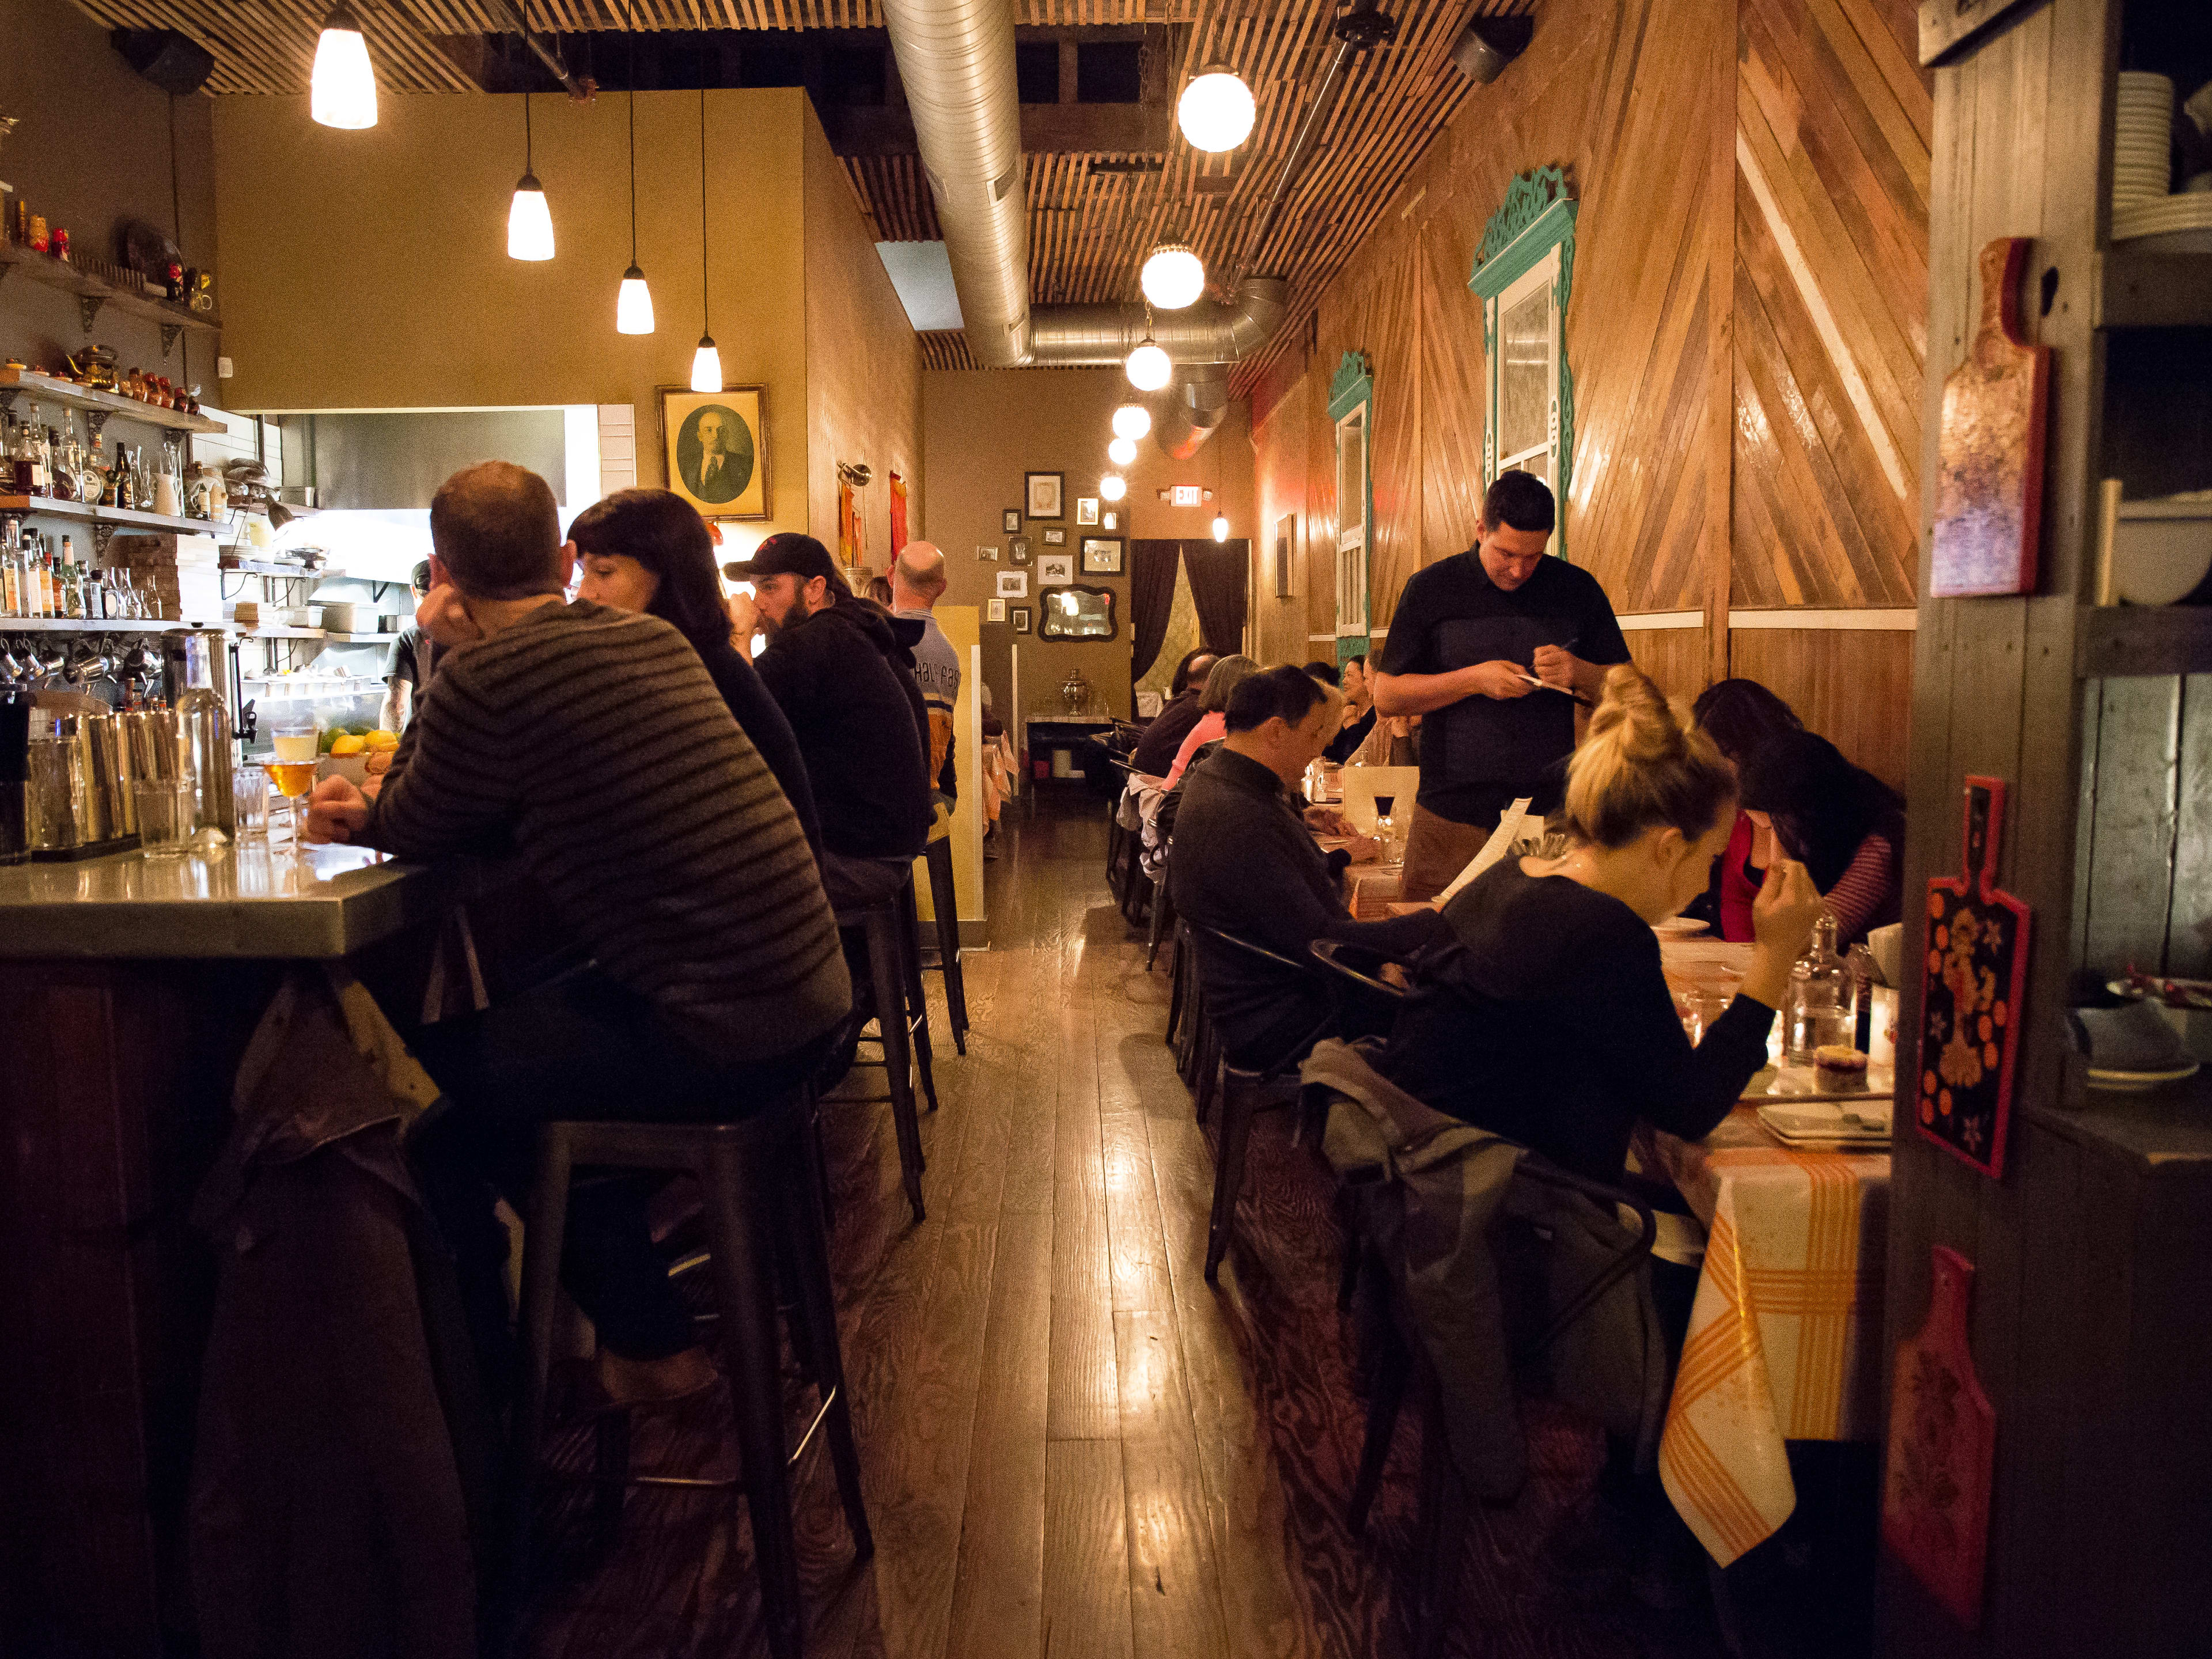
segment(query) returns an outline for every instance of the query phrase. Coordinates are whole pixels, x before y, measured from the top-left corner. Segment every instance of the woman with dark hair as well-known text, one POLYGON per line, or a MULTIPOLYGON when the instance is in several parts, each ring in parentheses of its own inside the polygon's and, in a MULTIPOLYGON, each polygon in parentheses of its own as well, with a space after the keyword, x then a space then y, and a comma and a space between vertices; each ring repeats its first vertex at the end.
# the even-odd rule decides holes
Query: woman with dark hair
MULTIPOLYGON (((1783 699, 1756 681, 1738 678, 1717 682, 1697 698, 1692 709, 1695 723, 1739 773, 1748 757, 1775 737, 1802 730, 1801 720, 1783 699)), ((1755 827, 1749 815, 1739 811, 1727 848, 1717 863, 1707 894, 1686 912, 1713 923, 1726 940, 1742 943, 1753 938, 1752 904, 1761 885, 1763 866, 1753 862, 1755 827)))
POLYGON ((671 491, 641 487, 617 492, 586 507, 572 523, 569 537, 582 570, 578 597, 618 610, 646 612, 668 622, 690 641, 733 717, 781 786, 819 862, 821 844, 813 792, 790 723, 758 675, 736 646, 714 554, 713 535, 696 511, 671 491))
POLYGON ((1849 762, 1832 743, 1813 733, 1799 731, 1780 734, 1749 756, 1741 767, 1741 805, 1759 830, 1771 832, 1780 854, 1803 862, 1834 919, 1841 946, 1863 940, 1869 929, 1900 920, 1905 801, 1889 785, 1849 762))

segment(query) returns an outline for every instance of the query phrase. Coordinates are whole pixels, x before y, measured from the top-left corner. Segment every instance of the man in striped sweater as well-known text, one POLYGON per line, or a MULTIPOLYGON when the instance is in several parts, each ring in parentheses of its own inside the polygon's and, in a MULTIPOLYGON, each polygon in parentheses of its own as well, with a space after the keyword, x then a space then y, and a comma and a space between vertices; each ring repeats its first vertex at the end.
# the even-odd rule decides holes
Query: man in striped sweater
MULTIPOLYGON (((320 784, 310 801, 309 838, 362 842, 414 860, 513 849, 546 894, 589 964, 473 1018, 425 1028, 415 1050, 447 1097, 444 1119, 421 1137, 422 1158, 479 1173, 520 1207, 527 1196, 537 1126, 550 1118, 723 1119, 769 1104, 805 1081, 850 1005, 850 982, 815 864, 797 817, 684 637, 661 619, 562 598, 569 576, 552 492, 538 476, 503 462, 466 468, 441 487, 430 511, 439 584, 424 612, 464 611, 477 638, 446 655, 374 802, 340 779, 320 784)), ((637 1186, 609 1182, 579 1188, 571 1200, 563 1282, 599 1328, 602 1386, 617 1400, 663 1399, 711 1382, 713 1372, 653 1249, 637 1186)))

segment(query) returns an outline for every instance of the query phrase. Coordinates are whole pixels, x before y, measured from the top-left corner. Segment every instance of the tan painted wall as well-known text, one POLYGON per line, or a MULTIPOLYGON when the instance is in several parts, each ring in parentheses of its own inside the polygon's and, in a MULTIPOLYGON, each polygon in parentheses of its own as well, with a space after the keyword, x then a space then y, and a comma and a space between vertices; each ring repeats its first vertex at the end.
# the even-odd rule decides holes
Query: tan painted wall
POLYGON ((1253 605, 1255 654, 1267 662, 1304 661, 1317 657, 1334 657, 1334 562, 1327 542, 1334 526, 1324 524, 1321 540, 1316 539, 1309 522, 1307 481, 1308 423, 1302 386, 1272 408, 1255 430, 1254 463, 1259 509, 1254 546, 1253 605), (1278 523, 1285 515, 1292 515, 1291 598, 1274 597, 1273 556, 1278 523), (1310 641, 1309 634, 1324 630, 1309 624, 1309 601, 1316 588, 1329 594, 1329 641, 1310 641), (1309 548, 1320 550, 1309 568, 1309 548))
MULTIPOLYGON (((927 372, 923 374, 924 470, 929 480, 930 537, 948 556, 949 602, 988 607, 997 572, 1018 568, 1006 562, 1001 509, 1022 505, 1025 471, 1063 472, 1069 549, 1077 546, 1074 501, 1092 494, 1105 471, 1111 412, 1130 392, 1120 369, 927 372), (977 561, 978 544, 1000 546, 1000 563, 977 561)), ((1253 535, 1251 443, 1245 405, 1238 402, 1209 444, 1188 463, 1170 460, 1149 438, 1141 443, 1117 536, 1188 538, 1206 536, 1212 507, 1172 508, 1156 494, 1176 483, 1217 488, 1237 538, 1253 535)), ((1079 669, 1111 708, 1125 717, 1131 714, 1127 569, 1121 577, 1079 580, 1115 589, 1123 623, 1113 641, 1074 644, 1019 635, 1025 695, 1034 708, 1041 693, 1079 669)), ((983 624, 985 668, 1001 717, 1010 716, 1009 624, 983 624)), ((1042 526, 1026 521, 1024 532, 1042 554, 1042 526)), ((1036 589, 1033 560, 1027 603, 1035 611, 1036 589)))
MULTIPOLYGON (((511 261, 504 252, 507 208, 523 162, 523 110, 518 95, 385 95, 377 129, 346 134, 313 125, 301 98, 233 97, 216 101, 214 137, 218 234, 223 240, 226 347, 237 368, 227 391, 234 407, 258 410, 632 403, 638 415, 641 483, 662 483, 655 387, 684 386, 701 326, 698 95, 691 93, 642 93, 637 98, 639 260, 653 288, 659 331, 647 337, 613 331, 615 292, 630 253, 625 100, 612 95, 587 108, 558 97, 533 98, 535 168, 549 195, 559 253, 545 264, 511 261)), ((707 94, 712 325, 729 383, 767 387, 771 520, 725 528, 741 549, 773 529, 808 529, 807 379, 803 297, 803 92, 734 89, 707 94)))
POLYGON ((803 118, 805 337, 807 362, 807 501, 816 534, 835 550, 838 462, 864 463, 872 469, 872 483, 857 493, 868 567, 881 573, 898 550, 890 547, 890 475, 895 470, 908 481, 908 536, 921 536, 920 345, 854 201, 855 197, 810 104, 803 118))
MULTIPOLYGON (((188 264, 211 269, 217 265, 209 99, 198 95, 173 101, 181 227, 172 216, 170 99, 134 72, 109 46, 105 28, 64 0, 0 0, 0 111, 21 122, 0 151, 0 176, 10 184, 30 210, 70 231, 74 249, 84 255, 112 261, 115 227, 126 218, 142 218, 176 237, 188 264)), ((36 367, 55 367, 85 339, 75 295, 19 276, 0 284, 0 356, 15 356, 36 367)), ((156 323, 108 311, 99 319, 92 337, 115 349, 123 363, 200 385, 208 402, 222 403, 214 373, 216 349, 206 336, 186 337, 165 359, 156 323)))

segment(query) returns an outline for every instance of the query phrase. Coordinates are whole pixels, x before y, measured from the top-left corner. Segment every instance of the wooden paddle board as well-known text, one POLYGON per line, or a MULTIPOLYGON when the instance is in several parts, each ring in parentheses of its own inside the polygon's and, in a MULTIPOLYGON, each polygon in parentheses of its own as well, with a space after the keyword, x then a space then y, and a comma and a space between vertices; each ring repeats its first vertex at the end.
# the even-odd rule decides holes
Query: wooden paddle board
POLYGON ((1932 1249, 1930 1309, 1919 1332, 1899 1344, 1894 1367, 1881 1521, 1884 1541, 1936 1600, 1967 1630, 1978 1629, 1981 1621, 1996 1416, 1977 1376, 1968 1345, 1967 1320, 1974 1267, 1955 1250, 1939 1245, 1932 1249))
POLYGON ((2033 592, 2036 582, 2050 361, 2050 349, 2027 344, 2020 328, 2017 289, 2031 244, 2027 239, 2007 238, 1989 242, 1979 257, 1982 298, 1979 324, 1966 357, 1945 381, 1939 440, 1939 472, 1933 526, 1930 592, 1938 598, 2033 592))

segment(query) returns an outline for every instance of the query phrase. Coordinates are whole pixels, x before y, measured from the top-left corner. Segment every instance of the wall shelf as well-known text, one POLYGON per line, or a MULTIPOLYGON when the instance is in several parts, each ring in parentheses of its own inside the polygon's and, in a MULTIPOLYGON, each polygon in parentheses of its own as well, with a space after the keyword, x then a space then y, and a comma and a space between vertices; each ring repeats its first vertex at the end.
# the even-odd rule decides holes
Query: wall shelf
POLYGON ((2076 678, 2137 678, 2212 672, 2212 606, 2116 606, 2083 607, 2075 635, 2075 675, 2076 678))
POLYGON ((84 330, 89 334, 100 311, 106 307, 157 323, 161 328, 164 356, 180 331, 219 333, 220 319, 146 292, 134 273, 91 262, 64 260, 21 244, 0 240, 0 276, 12 270, 40 284, 73 293, 79 298, 84 330))
POLYGON ((164 409, 125 395, 92 389, 35 370, 0 368, 0 404, 21 398, 56 404, 85 411, 103 420, 112 416, 169 430, 202 434, 217 434, 228 430, 223 423, 206 416, 164 409))
POLYGON ((0 635, 45 633, 155 633, 205 626, 176 620, 154 621, 94 620, 68 618, 30 618, 0 616, 0 635))
POLYGON ((52 518, 110 526, 165 531, 180 533, 214 535, 219 526, 217 521, 183 518, 40 496, 0 494, 0 514, 14 514, 27 517, 52 518))
POLYGON ((330 632, 325 636, 331 643, 355 645, 396 642, 403 636, 400 633, 345 633, 330 632))
POLYGON ((2212 326, 2212 254, 2159 253, 2130 251, 2124 246, 2100 252, 2093 268, 2092 325, 2099 328, 2212 326))

